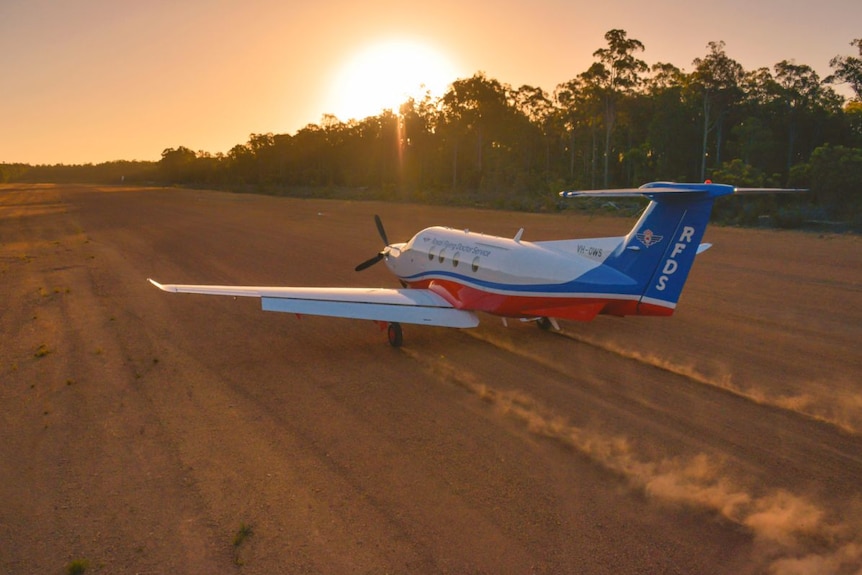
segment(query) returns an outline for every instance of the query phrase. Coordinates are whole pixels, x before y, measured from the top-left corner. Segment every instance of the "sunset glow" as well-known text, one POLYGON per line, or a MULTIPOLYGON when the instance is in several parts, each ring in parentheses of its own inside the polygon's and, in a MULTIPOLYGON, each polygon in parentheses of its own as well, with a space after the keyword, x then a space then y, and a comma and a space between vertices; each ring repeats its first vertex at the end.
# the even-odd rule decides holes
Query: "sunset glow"
POLYGON ((817 4, 767 0, 757 3, 729 0, 704 23, 703 16, 681 0, 664 3, 633 3, 629 0, 607 0, 599 5, 567 0, 542 0, 529 4, 443 0, 417 5, 381 0, 359 3, 340 0, 301 3, 270 0, 242 3, 187 0, 180 2, 131 3, 108 0, 85 0, 81 2, 5 2, 0 9, 0 63, 5 75, 0 97, 0 163, 95 163, 116 160, 158 160, 163 149, 180 146, 223 154, 255 133, 292 134, 330 114, 343 121, 377 115, 385 108, 396 110, 408 97, 441 96, 452 82, 479 73, 512 87, 533 86, 552 94, 557 86, 577 77, 591 66, 608 30, 622 29, 646 46, 641 56, 648 64, 669 63, 690 73, 693 59, 706 56, 708 41, 725 41, 727 54, 750 71, 786 60, 812 66, 822 78, 830 74, 829 59, 854 53, 849 42, 860 35, 862 4, 857 0, 828 0, 817 4))
POLYGON ((411 41, 388 41, 372 45, 355 53, 342 67, 335 76, 330 93, 330 113, 342 120, 359 119, 378 114, 386 108, 397 112, 399 106, 409 98, 421 99, 426 91, 435 96, 442 95, 448 85, 456 79, 457 73, 453 64, 439 51, 427 45, 411 41))

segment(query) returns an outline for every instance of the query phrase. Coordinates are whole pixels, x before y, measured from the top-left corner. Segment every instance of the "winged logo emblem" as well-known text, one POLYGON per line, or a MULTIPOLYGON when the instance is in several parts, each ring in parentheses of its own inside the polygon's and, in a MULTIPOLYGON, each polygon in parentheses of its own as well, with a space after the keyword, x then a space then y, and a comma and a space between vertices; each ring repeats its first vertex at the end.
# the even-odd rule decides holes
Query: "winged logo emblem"
POLYGON ((636 234, 636 238, 645 246, 648 248, 653 245, 659 243, 664 237, 661 235, 654 234, 649 228, 644 231, 636 234))

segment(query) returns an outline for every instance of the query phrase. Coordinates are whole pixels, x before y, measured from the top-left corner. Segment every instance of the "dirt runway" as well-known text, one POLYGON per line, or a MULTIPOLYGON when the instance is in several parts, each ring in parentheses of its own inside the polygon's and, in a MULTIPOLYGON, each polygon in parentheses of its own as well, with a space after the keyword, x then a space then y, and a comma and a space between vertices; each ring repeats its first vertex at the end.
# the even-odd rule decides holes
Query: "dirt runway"
POLYGON ((74 560, 94 573, 547 573, 862 574, 862 242, 859 237, 710 227, 705 239, 715 247, 699 256, 673 318, 600 318, 590 323, 562 322, 563 333, 544 333, 533 325, 486 316, 474 331, 405 325, 405 347, 392 349, 375 323, 262 312, 257 300, 166 294, 145 282, 397 287, 382 264, 358 274, 352 268, 381 249, 371 216, 380 213, 391 241, 403 241, 425 226, 439 224, 510 236, 525 227, 524 240, 621 235, 633 221, 560 214, 542 215, 394 204, 288 199, 193 190, 6 185, 0 196, 0 572, 65 574, 74 560))

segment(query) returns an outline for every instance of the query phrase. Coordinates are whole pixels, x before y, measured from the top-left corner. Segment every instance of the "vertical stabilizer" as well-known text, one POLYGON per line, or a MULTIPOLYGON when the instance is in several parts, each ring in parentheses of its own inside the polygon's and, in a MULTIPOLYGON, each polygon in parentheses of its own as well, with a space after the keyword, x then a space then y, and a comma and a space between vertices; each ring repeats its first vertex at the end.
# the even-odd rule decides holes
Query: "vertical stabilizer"
POLYGON ((715 198, 735 192, 733 187, 719 184, 688 184, 654 183, 637 189, 584 192, 563 192, 566 197, 586 196, 615 197, 638 195, 648 197, 651 201, 641 217, 629 233, 618 250, 603 263, 635 280, 640 297, 635 313, 642 315, 671 315, 677 304, 707 226, 715 198))
POLYGON ((654 214, 643 223, 643 227, 634 231, 634 243, 628 243, 626 251, 633 251, 649 237, 652 229, 659 230, 652 233, 662 236, 661 241, 652 247, 661 247, 649 258, 644 258, 643 269, 635 278, 644 285, 637 313, 644 315, 670 315, 675 308, 693 263, 709 220, 714 198, 698 198, 658 199, 651 202, 654 214))

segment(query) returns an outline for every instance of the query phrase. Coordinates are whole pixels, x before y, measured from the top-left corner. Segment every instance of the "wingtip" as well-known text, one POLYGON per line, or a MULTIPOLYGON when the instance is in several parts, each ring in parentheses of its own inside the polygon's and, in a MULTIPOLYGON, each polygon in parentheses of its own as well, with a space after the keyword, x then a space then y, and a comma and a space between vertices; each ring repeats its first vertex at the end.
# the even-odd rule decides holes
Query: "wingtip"
POLYGON ((734 189, 734 193, 738 195, 759 194, 777 194, 786 193, 790 194, 799 193, 805 193, 811 190, 804 188, 749 188, 739 187, 734 189))
POLYGON ((161 284, 150 278, 148 278, 147 281, 159 289, 163 291, 169 291, 161 284))

